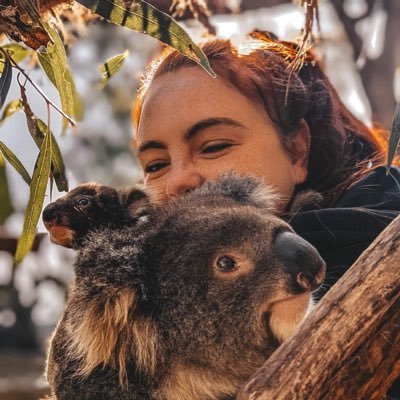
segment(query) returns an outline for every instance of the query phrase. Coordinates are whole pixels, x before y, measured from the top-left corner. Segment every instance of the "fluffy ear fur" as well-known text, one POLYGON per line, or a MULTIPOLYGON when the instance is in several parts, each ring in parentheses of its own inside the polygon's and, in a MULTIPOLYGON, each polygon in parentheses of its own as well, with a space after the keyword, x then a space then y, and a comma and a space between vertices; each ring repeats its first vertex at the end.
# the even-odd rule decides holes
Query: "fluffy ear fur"
POLYGON ((267 185, 260 179, 248 176, 239 176, 232 172, 230 172, 220 176, 217 180, 206 182, 199 188, 195 191, 203 195, 222 195, 242 204, 247 204, 274 213, 276 210, 279 199, 279 196, 272 187, 267 185))
POLYGON ((117 219, 119 218, 120 208, 118 202, 118 192, 113 188, 101 185, 97 185, 97 191, 96 200, 101 210, 103 210, 102 215, 107 215, 107 218, 111 220, 117 219))
POLYGON ((147 215, 150 211, 152 207, 151 207, 149 194, 147 193, 142 185, 137 184, 133 187, 125 190, 120 190, 120 202, 123 208, 125 215, 125 220, 135 220, 140 217, 147 215))

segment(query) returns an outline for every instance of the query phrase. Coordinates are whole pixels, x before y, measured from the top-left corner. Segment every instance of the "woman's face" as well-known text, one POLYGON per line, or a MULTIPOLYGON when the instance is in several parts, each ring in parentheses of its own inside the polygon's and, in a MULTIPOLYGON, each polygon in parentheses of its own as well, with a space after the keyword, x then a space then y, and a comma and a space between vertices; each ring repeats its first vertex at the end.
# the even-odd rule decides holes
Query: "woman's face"
POLYGON ((228 85, 222 78, 213 79, 198 67, 186 67, 172 73, 167 73, 157 78, 151 85, 144 101, 137 133, 137 150, 139 159, 144 172, 146 186, 153 189, 164 198, 179 195, 196 187, 206 180, 211 180, 228 171, 259 177, 272 186, 286 199, 282 203, 283 209, 291 197, 295 185, 304 181, 307 175, 308 133, 304 123, 296 136, 289 145, 292 151, 290 153, 283 147, 276 128, 263 108, 248 99, 237 90, 228 85))

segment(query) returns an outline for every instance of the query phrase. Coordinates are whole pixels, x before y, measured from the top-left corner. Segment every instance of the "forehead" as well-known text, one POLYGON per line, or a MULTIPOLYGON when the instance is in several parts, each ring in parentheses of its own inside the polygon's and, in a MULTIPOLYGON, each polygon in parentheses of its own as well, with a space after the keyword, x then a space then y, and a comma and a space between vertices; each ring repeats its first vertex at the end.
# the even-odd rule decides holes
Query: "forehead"
POLYGON ((90 195, 92 196, 97 194, 99 190, 99 186, 95 184, 86 184, 78 187, 70 191, 67 195, 69 198, 78 195, 90 195))
POLYGON ((196 67, 185 67, 173 72, 169 72, 158 77, 151 83, 143 104, 137 134, 139 144, 159 133, 173 135, 178 131, 183 130, 200 120, 212 117, 225 117, 238 119, 243 121, 265 117, 265 111, 260 105, 250 100, 235 88, 230 85, 221 77, 214 79, 201 69, 196 67))

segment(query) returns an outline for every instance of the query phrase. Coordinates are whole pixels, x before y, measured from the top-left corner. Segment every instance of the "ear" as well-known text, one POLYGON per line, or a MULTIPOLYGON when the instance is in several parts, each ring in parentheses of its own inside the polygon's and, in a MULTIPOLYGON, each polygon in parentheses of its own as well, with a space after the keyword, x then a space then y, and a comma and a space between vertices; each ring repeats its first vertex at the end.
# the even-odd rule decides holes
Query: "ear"
POLYGON ((138 185, 120 192, 120 200, 123 207, 125 211, 125 218, 129 220, 134 220, 149 213, 151 208, 150 198, 148 194, 145 190, 143 185, 138 185))
POLYGON ((311 140, 311 136, 308 124, 304 119, 302 119, 296 132, 286 143, 286 147, 291 157, 293 166, 294 181, 296 185, 302 183, 306 180, 308 172, 307 170, 311 140))
POLYGON ((275 212, 277 204, 280 196, 269 186, 265 184, 259 179, 249 176, 239 176, 231 172, 229 172, 220 176, 216 181, 206 182, 199 188, 194 191, 201 194, 218 195, 222 195, 228 197, 237 202, 243 204, 251 205, 258 208, 263 209, 267 212, 275 212))
POLYGON ((104 215, 107 215, 107 219, 108 218, 116 217, 119 212, 119 201, 118 192, 114 188, 102 185, 98 185, 97 190, 97 197, 104 215))
POLYGON ((100 199, 105 205, 110 202, 110 200, 115 203, 117 203, 118 199, 118 194, 117 190, 111 187, 101 185, 97 185, 97 192, 100 199))

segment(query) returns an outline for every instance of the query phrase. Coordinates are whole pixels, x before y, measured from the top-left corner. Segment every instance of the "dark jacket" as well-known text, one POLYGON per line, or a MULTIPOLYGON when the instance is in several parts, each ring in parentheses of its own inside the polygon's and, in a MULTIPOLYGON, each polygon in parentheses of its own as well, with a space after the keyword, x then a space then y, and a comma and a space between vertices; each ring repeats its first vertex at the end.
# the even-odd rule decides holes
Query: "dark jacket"
MULTIPOLYGON (((362 180, 345 192, 333 208, 321 209, 314 209, 300 212, 290 218, 289 222, 296 232, 315 246, 327 264, 327 273, 324 288, 316 293, 318 300, 341 277, 360 255, 371 243, 390 223, 400 212, 400 169, 391 167, 390 172, 387 176, 385 167, 378 167, 362 180)), ((400 399, 400 380, 398 380, 388 395, 388 399, 400 399)))
MULTIPOLYGON (((329 289, 346 271, 360 255, 400 212, 400 170, 392 167, 388 176, 384 167, 378 167, 366 177, 345 192, 333 208, 319 209, 314 209, 300 212, 290 218, 289 222, 296 232, 315 246, 327 264, 327 273, 326 284, 329 289)), ((318 292, 320 298, 324 292, 318 292)))

